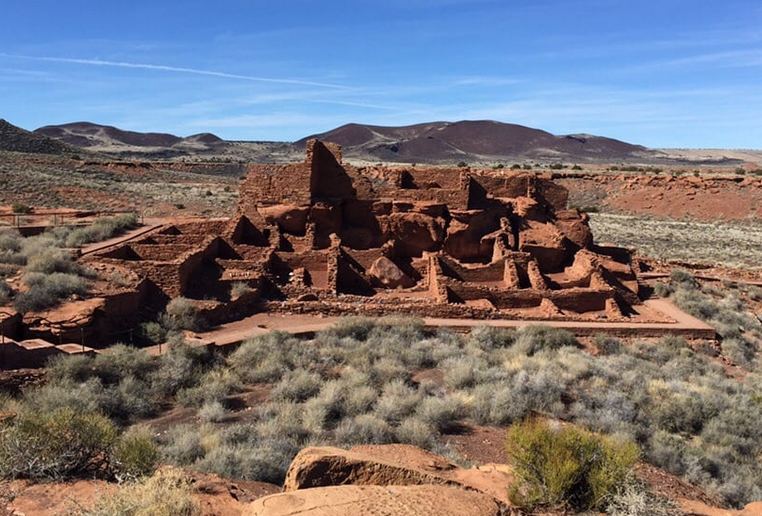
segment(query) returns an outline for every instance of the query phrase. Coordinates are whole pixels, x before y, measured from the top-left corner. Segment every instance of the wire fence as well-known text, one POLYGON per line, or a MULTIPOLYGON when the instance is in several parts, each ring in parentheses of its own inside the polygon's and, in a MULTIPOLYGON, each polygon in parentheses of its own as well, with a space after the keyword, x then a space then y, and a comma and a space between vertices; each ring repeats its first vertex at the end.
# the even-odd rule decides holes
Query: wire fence
POLYGON ((84 224, 89 223, 83 219, 113 216, 124 214, 134 214, 142 219, 144 215, 136 210, 95 210, 93 211, 48 211, 37 213, 33 212, 23 213, 0 213, 0 225, 10 226, 18 228, 31 227, 52 227, 66 225, 73 225, 79 223, 84 224))

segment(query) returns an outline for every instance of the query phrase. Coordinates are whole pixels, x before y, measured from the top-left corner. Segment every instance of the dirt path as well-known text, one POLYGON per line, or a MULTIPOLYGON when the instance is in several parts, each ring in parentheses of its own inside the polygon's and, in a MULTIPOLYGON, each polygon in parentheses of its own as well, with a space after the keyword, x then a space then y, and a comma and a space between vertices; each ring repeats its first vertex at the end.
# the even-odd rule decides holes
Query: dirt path
MULTIPOLYGON (((646 306, 674 320, 674 322, 654 323, 567 321, 447 319, 443 318, 423 318, 424 324, 432 328, 446 328, 458 331, 465 331, 480 326, 486 325, 502 328, 519 328, 531 325, 543 325, 568 330, 579 336, 587 336, 603 333, 625 337, 657 337, 669 334, 682 335, 688 338, 702 338, 711 339, 715 337, 715 330, 704 322, 684 312, 665 299, 653 299, 645 301, 646 306)), ((339 317, 326 317, 307 315, 288 315, 261 313, 230 323, 224 324, 210 331, 197 334, 190 342, 200 345, 214 345, 220 347, 238 344, 250 338, 266 334, 272 331, 281 331, 300 336, 308 336, 330 327, 338 321, 339 317)), ((146 349, 152 355, 164 353, 166 346, 153 346, 146 349)))
POLYGON ((167 219, 146 219, 145 224, 115 237, 106 240, 85 245, 80 250, 80 256, 92 254, 127 242, 141 237, 147 234, 157 230, 167 223, 167 219))

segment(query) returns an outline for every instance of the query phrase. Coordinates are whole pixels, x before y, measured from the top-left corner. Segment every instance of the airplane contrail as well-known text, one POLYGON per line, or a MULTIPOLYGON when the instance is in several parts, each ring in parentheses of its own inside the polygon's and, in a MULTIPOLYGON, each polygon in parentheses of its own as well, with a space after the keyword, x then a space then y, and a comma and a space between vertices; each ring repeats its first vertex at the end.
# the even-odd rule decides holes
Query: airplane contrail
POLYGON ((298 85, 320 87, 334 89, 352 89, 346 86, 335 84, 296 79, 290 79, 243 75, 209 70, 142 63, 137 63, 96 59, 67 58, 43 56, 34 56, 0 53, 0 56, 5 57, 30 60, 53 62, 78 64, 94 66, 102 66, 128 68, 191 74, 258 82, 298 85))

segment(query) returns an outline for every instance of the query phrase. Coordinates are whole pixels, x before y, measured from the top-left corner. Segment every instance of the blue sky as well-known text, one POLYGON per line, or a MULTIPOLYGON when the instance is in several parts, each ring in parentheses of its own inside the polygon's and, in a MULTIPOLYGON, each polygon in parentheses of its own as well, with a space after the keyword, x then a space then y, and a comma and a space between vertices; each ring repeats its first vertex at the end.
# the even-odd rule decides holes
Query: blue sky
POLYGON ((210 131, 228 139, 291 140, 349 122, 396 125, 436 120, 493 119, 541 128, 558 134, 588 132, 652 146, 762 148, 762 3, 758 0, 517 0, 340 0, 306 1, 183 0, 165 1, 3 0, 0 10, 0 117, 29 129, 48 124, 87 120, 134 130, 171 132, 181 135, 210 131))

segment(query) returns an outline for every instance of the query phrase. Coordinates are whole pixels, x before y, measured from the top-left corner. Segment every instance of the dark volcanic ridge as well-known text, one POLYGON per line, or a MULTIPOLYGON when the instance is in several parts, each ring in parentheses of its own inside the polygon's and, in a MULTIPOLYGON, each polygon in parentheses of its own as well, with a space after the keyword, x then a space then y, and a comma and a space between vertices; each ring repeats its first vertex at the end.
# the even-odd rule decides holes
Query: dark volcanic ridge
POLYGON ((301 147, 309 139, 314 137, 342 145, 346 155, 386 161, 415 162, 431 163, 459 161, 472 162, 527 158, 531 159, 593 161, 609 161, 651 158, 656 153, 644 147, 608 138, 589 135, 575 135, 557 136, 544 131, 523 126, 492 121, 462 121, 458 122, 436 122, 400 127, 390 127, 348 124, 327 132, 310 136, 295 143, 301 147))
POLYGON ((0 119, 0 151, 4 151, 41 154, 62 154, 75 152, 74 149, 63 142, 32 132, 22 129, 10 123, 3 119, 0 119))
POLYGON ((46 136, 63 142, 67 144, 83 148, 116 149, 120 147, 165 148, 185 145, 200 146, 212 146, 223 143, 225 141, 212 133, 201 133, 184 138, 165 133, 146 133, 124 130, 112 126, 108 126, 87 122, 75 122, 61 125, 50 125, 36 129, 34 133, 46 136))

